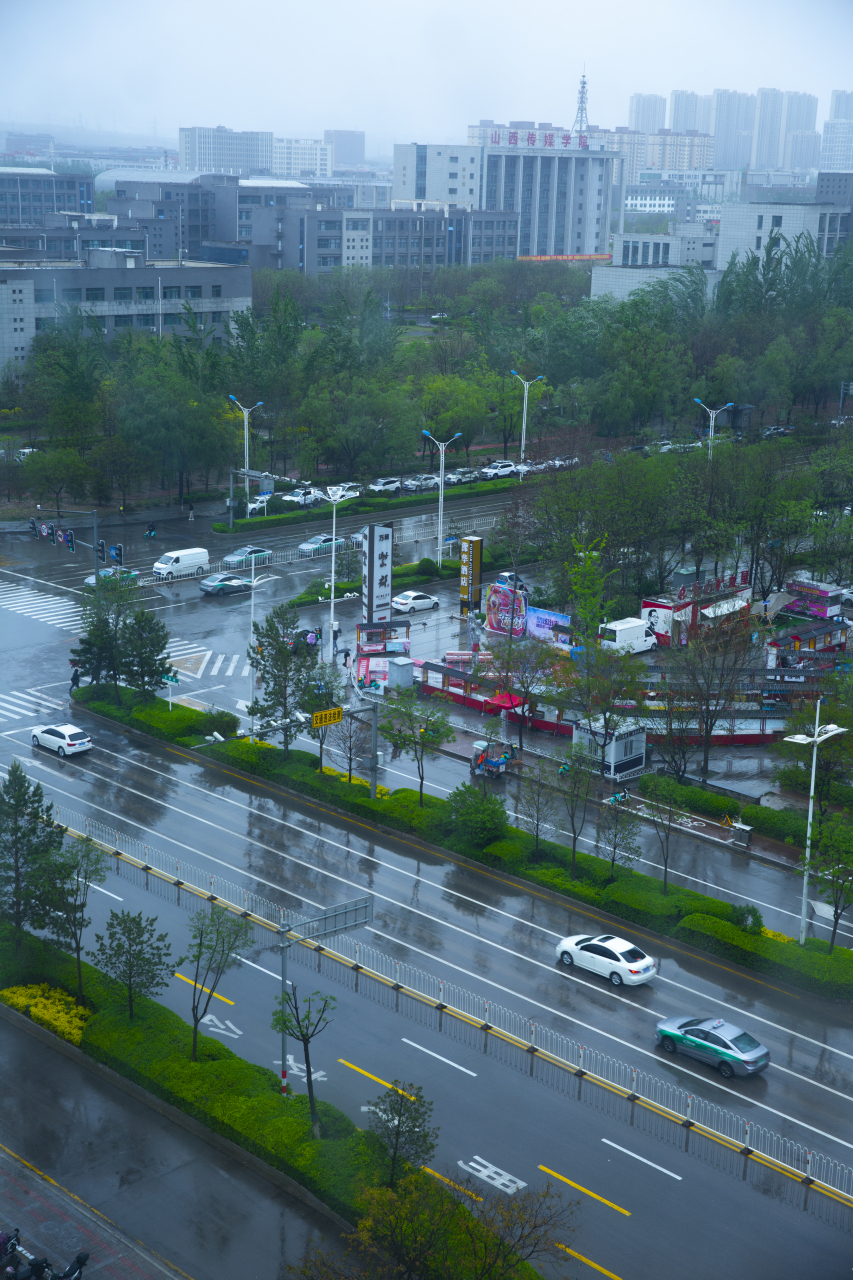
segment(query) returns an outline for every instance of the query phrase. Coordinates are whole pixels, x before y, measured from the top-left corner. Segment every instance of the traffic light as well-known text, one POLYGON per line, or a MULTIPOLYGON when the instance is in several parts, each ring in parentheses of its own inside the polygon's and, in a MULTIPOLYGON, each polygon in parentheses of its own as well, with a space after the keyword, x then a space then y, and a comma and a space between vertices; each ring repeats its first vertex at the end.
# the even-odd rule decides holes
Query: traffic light
POLYGON ((75 554, 74 532, 70 529, 66 531, 65 537, 65 541, 68 551, 75 554))
POLYGON ((123 544, 119 543, 115 547, 115 551, 114 558, 116 566, 120 568, 123 566, 123 544))
POLYGON ((96 550, 98 559, 102 562, 106 562, 106 549, 104 540, 102 539, 98 541, 96 550))
POLYGON ((39 534, 38 524, 35 518, 31 518, 29 522, 29 528, 34 537, 38 538, 39 534))
POLYGON ((56 529, 53 523, 48 525, 48 536, 50 541, 52 545, 56 546, 56 529))

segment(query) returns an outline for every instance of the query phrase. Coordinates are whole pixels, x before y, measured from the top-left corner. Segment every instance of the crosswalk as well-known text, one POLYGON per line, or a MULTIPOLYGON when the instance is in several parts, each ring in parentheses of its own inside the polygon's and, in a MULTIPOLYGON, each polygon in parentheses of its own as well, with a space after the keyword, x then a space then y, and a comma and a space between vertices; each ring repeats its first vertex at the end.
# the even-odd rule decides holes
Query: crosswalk
POLYGON ((25 616, 68 631, 79 630, 82 610, 81 606, 68 597, 58 597, 46 592, 37 591, 21 586, 9 586, 5 585, 0 588, 0 608, 25 616))
POLYGON ((0 695, 0 722, 23 721, 29 725, 43 720, 57 720, 57 712, 65 710, 64 703, 35 689, 25 691, 11 690, 0 695))
POLYGON ((205 672, 211 677, 219 675, 225 678, 233 677, 237 672, 238 664, 243 663, 240 673, 241 678, 248 677, 250 670, 250 665, 241 654, 217 653, 209 672, 207 669, 214 652, 201 643, 170 638, 167 655, 183 674, 200 679, 205 672))

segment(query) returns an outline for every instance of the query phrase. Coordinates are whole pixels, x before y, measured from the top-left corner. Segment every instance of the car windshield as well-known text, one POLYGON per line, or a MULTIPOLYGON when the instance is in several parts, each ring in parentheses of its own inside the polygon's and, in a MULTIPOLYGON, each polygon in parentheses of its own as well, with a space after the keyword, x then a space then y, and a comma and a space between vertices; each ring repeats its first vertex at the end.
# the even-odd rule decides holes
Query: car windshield
POLYGON ((173 556, 169 555, 165 555, 161 557, 161 563, 166 564, 170 564, 173 560, 173 556))
POLYGON ((67 739, 71 742, 79 742, 87 739, 88 734, 81 732, 76 732, 70 734, 67 739))
POLYGON ((731 1042, 735 1048, 742 1052, 748 1052, 760 1048, 760 1043, 752 1037, 749 1033, 742 1032, 736 1036, 731 1038, 731 1042))
POLYGON ((634 947, 633 947, 621 953, 621 957, 624 961, 633 963, 644 960, 648 957, 640 950, 634 947))

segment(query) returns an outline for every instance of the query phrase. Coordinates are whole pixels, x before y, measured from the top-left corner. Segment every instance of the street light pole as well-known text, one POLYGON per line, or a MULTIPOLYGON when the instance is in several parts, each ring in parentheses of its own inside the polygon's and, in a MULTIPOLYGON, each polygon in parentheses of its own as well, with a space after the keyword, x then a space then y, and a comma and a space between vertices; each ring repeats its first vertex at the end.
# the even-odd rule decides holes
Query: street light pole
POLYGON ((709 435, 709 460, 711 456, 715 427, 716 417, 718 413, 723 412, 734 407, 733 403, 727 404, 717 409, 713 410, 704 405, 702 401, 694 397, 694 402, 698 404, 709 413, 710 420, 709 435))
POLYGON ((239 403, 234 395, 229 395, 229 399, 241 410, 244 420, 244 456, 247 515, 248 517, 249 491, 249 415, 256 409, 263 406, 263 402, 259 402, 250 408, 246 408, 239 403))
POLYGON ((806 841, 804 860, 804 875, 801 908, 799 943, 802 947, 805 942, 807 919, 808 895, 811 844, 817 753, 818 746, 830 738, 846 732, 844 728, 831 724, 820 727, 819 722, 821 699, 818 698, 816 708, 815 729, 813 738, 803 734, 786 736, 783 740, 800 745, 812 745, 812 763, 806 841))
POLYGON ((519 379, 524 387, 523 415, 521 441, 520 454, 520 460, 523 464, 525 457, 526 429, 528 398, 529 387, 540 380, 543 380, 543 374, 530 381, 525 381, 514 369, 510 372, 519 379))
POLYGON ((327 486, 327 492, 329 499, 333 506, 333 518, 330 587, 330 652, 329 661, 331 665, 335 662, 334 645, 335 597, 336 542, 336 513, 337 505, 344 495, 344 490, 342 486, 327 486))
POLYGON ((454 440, 461 437, 462 433, 458 432, 446 442, 442 443, 438 442, 425 428, 422 434, 433 442, 438 448, 440 455, 439 496, 438 523, 438 539, 437 562, 440 569, 442 562, 443 534, 443 501, 445 458, 445 451, 448 445, 454 440))

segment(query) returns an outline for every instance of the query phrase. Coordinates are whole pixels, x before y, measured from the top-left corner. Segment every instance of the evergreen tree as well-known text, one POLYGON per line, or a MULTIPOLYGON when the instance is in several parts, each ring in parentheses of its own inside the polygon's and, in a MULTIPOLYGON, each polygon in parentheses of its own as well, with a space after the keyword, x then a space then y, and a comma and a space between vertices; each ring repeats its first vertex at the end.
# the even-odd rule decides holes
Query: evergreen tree
POLYGON ((28 926, 38 929, 44 927, 50 915, 52 869, 62 850, 65 830, 54 822, 52 803, 45 803, 41 783, 31 783, 18 760, 12 760, 8 768, 7 778, 0 787, 0 917, 12 925, 16 948, 20 947, 22 932, 28 926))
POLYGON ((147 609, 141 607, 133 611, 124 621, 119 634, 119 670, 124 681, 129 687, 138 691, 145 702, 164 686, 164 677, 173 671, 166 653, 169 641, 169 634, 166 625, 147 609))

